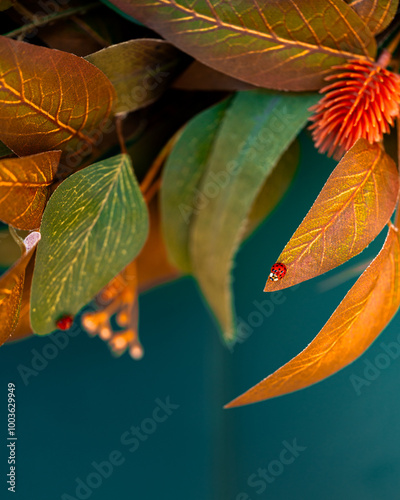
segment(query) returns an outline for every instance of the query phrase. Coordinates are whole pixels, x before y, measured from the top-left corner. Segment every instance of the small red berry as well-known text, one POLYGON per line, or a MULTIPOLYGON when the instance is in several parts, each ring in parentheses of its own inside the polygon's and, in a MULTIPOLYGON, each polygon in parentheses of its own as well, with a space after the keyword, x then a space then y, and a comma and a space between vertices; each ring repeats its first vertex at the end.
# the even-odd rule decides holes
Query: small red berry
POLYGON ((287 269, 285 265, 281 263, 275 263, 272 267, 268 279, 270 281, 277 281, 281 279, 286 275, 287 269))
POLYGON ((61 317, 56 321, 56 325, 58 329, 63 330, 67 330, 72 326, 74 319, 75 318, 71 315, 66 315, 61 317))

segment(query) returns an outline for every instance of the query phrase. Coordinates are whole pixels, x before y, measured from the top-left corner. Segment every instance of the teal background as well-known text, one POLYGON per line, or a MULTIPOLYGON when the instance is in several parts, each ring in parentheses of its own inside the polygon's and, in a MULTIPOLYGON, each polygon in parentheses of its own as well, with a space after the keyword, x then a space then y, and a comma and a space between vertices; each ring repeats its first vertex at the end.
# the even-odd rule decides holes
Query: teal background
MULTIPOLYGON (((112 357, 104 343, 81 332, 41 371, 25 385, 18 372, 18 364, 30 367, 34 349, 40 352, 50 341, 49 337, 35 338, 0 349, 0 433, 2 437, 0 498, 31 500, 60 500, 65 493, 75 497, 76 477, 84 480, 93 470, 91 463, 107 460, 111 451, 120 450, 126 460, 86 498, 97 500, 124 499, 223 500, 314 500, 392 500, 400 496, 400 422, 399 415, 400 359, 394 359, 358 396, 349 378, 354 374, 362 377, 366 361, 374 362, 376 356, 383 352, 380 343, 395 341, 400 331, 400 315, 396 317, 364 356, 339 373, 308 389, 269 401, 237 409, 223 410, 223 405, 265 377, 302 350, 318 332, 358 276, 326 292, 321 292, 319 284, 339 272, 376 255, 383 242, 382 234, 362 255, 330 273, 283 292, 284 302, 242 343, 236 344, 232 353, 225 348, 192 280, 186 278, 144 294, 140 299, 140 334, 146 353, 142 361, 134 361, 127 354, 118 359, 112 357), (119 441, 123 433, 152 415, 157 397, 164 401, 167 396, 179 406, 133 454, 119 441), (10 380, 17 384, 17 494, 7 492, 6 473, 7 384, 10 380), (294 441, 306 449, 261 492, 248 484, 249 477, 279 457, 284 441, 294 441)), ((290 191, 269 219, 242 247, 236 261, 234 281, 238 315, 245 320, 254 309, 253 300, 266 300, 262 290, 269 268, 308 210, 336 163, 316 153, 308 136, 301 134, 302 152, 299 171, 290 191)))

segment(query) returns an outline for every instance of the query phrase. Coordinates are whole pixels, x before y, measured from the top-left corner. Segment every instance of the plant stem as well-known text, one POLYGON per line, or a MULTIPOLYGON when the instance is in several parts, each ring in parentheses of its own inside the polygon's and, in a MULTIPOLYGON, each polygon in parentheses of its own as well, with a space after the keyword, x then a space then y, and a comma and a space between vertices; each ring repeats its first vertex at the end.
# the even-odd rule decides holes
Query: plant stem
POLYGON ((17 36, 24 35, 28 33, 36 28, 44 26, 49 23, 54 21, 58 21, 78 14, 83 14, 90 10, 91 10, 102 5, 98 2, 94 2, 84 6, 75 7, 63 11, 50 14, 46 16, 39 17, 34 15, 33 18, 25 13, 24 16, 32 18, 32 22, 14 30, 5 34, 6 37, 13 38, 17 36))
POLYGON ((181 130, 178 130, 169 140, 162 149, 152 164, 140 186, 142 194, 146 194, 150 187, 153 181, 159 172, 165 160, 171 151, 176 142, 180 136, 181 130))
POLYGON ((149 205, 151 201, 156 194, 159 190, 161 186, 162 181, 160 177, 159 179, 152 184, 143 195, 147 205, 149 205))
POLYGON ((121 116, 117 115, 115 118, 117 136, 120 144, 121 152, 123 154, 127 154, 127 151, 123 135, 122 129, 122 125, 123 119, 121 116))

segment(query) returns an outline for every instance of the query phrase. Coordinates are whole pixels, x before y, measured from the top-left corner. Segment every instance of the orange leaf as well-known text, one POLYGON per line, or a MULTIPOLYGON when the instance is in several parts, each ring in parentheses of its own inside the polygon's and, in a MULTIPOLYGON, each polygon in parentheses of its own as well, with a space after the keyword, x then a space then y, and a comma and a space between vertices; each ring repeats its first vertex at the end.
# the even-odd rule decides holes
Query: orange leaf
POLYGON ((399 3, 399 0, 345 0, 357 13, 363 20, 373 34, 377 34, 383 31, 391 22, 396 14, 399 3))
POLYGON ((61 151, 51 151, 48 152, 21 158, 6 159, 0 161, 0 220, 19 229, 26 230, 38 228, 40 223, 45 206, 50 193, 49 187, 54 177, 61 155, 61 151))
POLYGON ((33 334, 30 322, 30 302, 31 288, 34 266, 34 262, 35 260, 33 256, 30 261, 26 269, 25 273, 25 277, 22 296, 19 316, 17 324, 14 330, 6 342, 10 342, 8 343, 19 341, 33 334))
POLYGON ((350 290, 336 310, 317 336, 306 349, 274 373, 231 402, 225 407, 233 407, 253 403, 292 392, 306 387, 324 379, 346 366, 360 356, 370 345, 393 317, 400 305, 400 243, 397 229, 391 226, 383 248, 350 290))
POLYGON ((0 37, 0 139, 19 156, 27 155, 57 149, 77 154, 83 153, 84 149, 92 147, 99 135, 88 133, 97 127, 101 131, 111 110, 115 92, 111 83, 103 73, 84 59, 67 53, 12 40, 4 37, 0 37))
POLYGON ((354 58, 369 59, 376 55, 376 44, 372 34, 360 17, 342 0, 270 0, 262 2, 258 0, 195 0, 111 0, 115 6, 160 34, 167 40, 199 61, 219 71, 254 85, 279 90, 294 90, 298 91, 318 89, 323 85, 323 78, 330 73, 333 66, 354 58))
POLYGON ((287 271, 285 278, 275 282, 267 281, 264 291, 274 291, 286 288, 324 273, 342 264, 362 251, 380 232, 388 221, 395 208, 398 195, 399 183, 397 168, 394 162, 378 143, 371 145, 365 140, 360 138, 343 158, 331 175, 308 213, 276 261, 286 265, 287 271))
POLYGON ((36 232, 27 236, 24 241, 25 247, 25 251, 18 261, 0 277, 0 346, 12 335, 18 321, 21 303, 24 284, 25 272, 26 268, 30 261, 40 238, 40 233, 36 232))
POLYGON ((176 278, 179 274, 178 270, 173 266, 169 262, 160 226, 159 202, 157 197, 149 204, 150 228, 149 234, 145 244, 136 260, 138 273, 139 290, 143 291, 176 278))

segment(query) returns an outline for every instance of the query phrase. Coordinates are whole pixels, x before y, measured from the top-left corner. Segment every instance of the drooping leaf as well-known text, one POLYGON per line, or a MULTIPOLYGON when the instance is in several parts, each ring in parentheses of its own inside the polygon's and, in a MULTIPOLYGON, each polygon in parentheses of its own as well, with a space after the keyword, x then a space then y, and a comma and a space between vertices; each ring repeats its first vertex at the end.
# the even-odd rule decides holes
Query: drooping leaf
POLYGON ((323 84, 323 79, 331 70, 332 66, 342 64, 348 59, 375 57, 376 44, 370 31, 353 9, 341 0, 320 0, 314 3, 307 0, 271 0, 261 3, 256 0, 229 1, 201 0, 194 2, 190 0, 112 0, 116 6, 162 35, 166 39, 201 62, 231 76, 255 85, 280 90, 311 90, 320 88, 323 84))
POLYGON ((34 266, 34 262, 35 260, 33 256, 30 261, 26 268, 25 272, 25 276, 22 295, 19 315, 17 323, 14 330, 11 335, 6 342, 16 342, 20 340, 24 339, 34 334, 33 333, 30 322, 30 302, 32 278, 33 274, 34 266))
POLYGON ((362 251, 380 232, 388 221, 395 208, 398 195, 399 183, 397 168, 394 162, 378 143, 371 145, 364 139, 359 139, 343 158, 330 176, 310 210, 276 261, 286 265, 287 272, 284 278, 276 282, 267 281, 264 291, 273 291, 283 289, 319 275, 342 264, 362 251))
POLYGON ((57 189, 49 200, 44 213, 41 227, 42 239, 38 249, 32 285, 31 310, 31 322, 33 330, 39 334, 47 334, 54 330, 56 321, 65 314, 74 315, 86 304, 137 255, 146 240, 148 228, 148 220, 147 209, 134 175, 129 155, 119 155, 90 166, 68 177, 57 189))
POLYGON ((19 156, 29 155, 60 148, 68 157, 80 155, 89 147, 93 147, 98 137, 93 133, 93 129, 102 130, 111 111, 115 92, 111 83, 102 72, 85 60, 71 54, 0 37, 0 139, 19 156))
POLYGON ((363 20, 373 34, 377 34, 383 31, 391 22, 396 14, 399 3, 399 0, 345 0, 363 20))
POLYGON ((0 346, 12 335, 18 321, 21 303, 24 284, 25 270, 31 259, 36 248, 37 243, 40 238, 40 233, 34 232, 29 235, 25 240, 25 250, 23 254, 17 262, 0 277, 0 346))
POLYGON ((390 227, 387 238, 382 250, 353 286, 317 336, 306 349, 278 370, 226 406, 231 407, 253 403, 292 392, 309 386, 335 373, 359 357, 370 345, 387 325, 398 309, 400 304, 400 245, 397 229, 390 227))
POLYGON ((89 55, 85 59, 103 71, 113 84, 117 95, 117 101, 114 108, 116 113, 123 113, 131 111, 147 106, 159 98, 176 75, 182 61, 182 53, 173 46, 163 40, 147 39, 136 39, 111 46, 89 55))
POLYGON ((230 285, 232 262, 246 228, 247 218, 260 190, 284 153, 306 122, 309 115, 308 107, 319 99, 317 95, 309 94, 298 95, 252 91, 238 93, 225 113, 224 119, 216 136, 207 165, 207 170, 200 183, 195 218, 191 224, 189 245, 192 270, 207 301, 210 305, 221 327, 226 341, 234 340, 235 331, 232 294, 230 285))
POLYGON ((39 227, 45 205, 50 194, 50 185, 54 177, 61 155, 61 151, 50 151, 45 153, 20 158, 6 159, 0 161, 0 220, 16 228, 24 230, 35 229, 39 227))
POLYGON ((164 168, 161 192, 161 203, 162 225, 165 242, 170 260, 177 267, 184 272, 191 273, 192 267, 189 252, 189 237, 192 219, 201 207, 201 199, 198 188, 201 180, 206 171, 209 157, 211 153, 216 134, 229 104, 229 100, 225 100, 198 115, 188 123, 168 159, 164 168))

